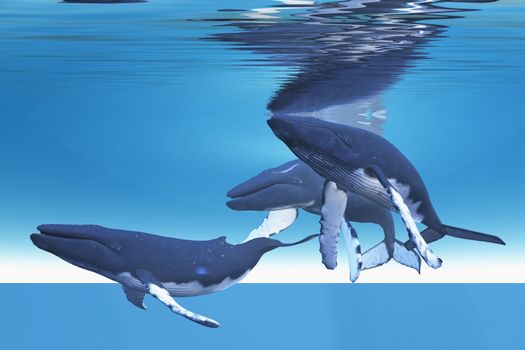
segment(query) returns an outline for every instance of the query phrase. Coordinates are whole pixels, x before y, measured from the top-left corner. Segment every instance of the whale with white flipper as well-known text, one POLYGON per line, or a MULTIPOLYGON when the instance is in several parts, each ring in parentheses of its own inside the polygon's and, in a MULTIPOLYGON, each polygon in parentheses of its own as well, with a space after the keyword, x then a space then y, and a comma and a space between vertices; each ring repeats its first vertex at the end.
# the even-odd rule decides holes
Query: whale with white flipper
POLYGON ((175 301, 171 296, 195 296, 219 291, 229 287, 239 281, 253 269, 264 254, 278 247, 291 246, 305 242, 318 235, 312 235, 294 243, 286 244, 274 239, 259 238, 235 245, 229 244, 224 237, 205 241, 185 240, 139 232, 107 228, 95 225, 40 225, 37 233, 31 235, 32 242, 39 248, 49 252, 72 264, 99 274, 122 284, 128 300, 138 307, 145 309, 143 299, 146 293, 150 294, 166 305, 174 312, 202 325, 215 328, 219 326, 218 322, 212 319, 195 313, 184 308, 175 301))
POLYGON ((390 210, 398 212, 405 223, 409 236, 409 241, 405 244, 410 250, 413 246, 430 267, 439 268, 442 262, 426 244, 447 235, 499 244, 505 244, 499 237, 458 228, 442 224, 433 207, 424 183, 414 166, 410 162, 395 146, 380 136, 362 129, 324 121, 313 118, 275 115, 267 121, 275 135, 284 142, 297 157, 302 160, 326 180, 323 191, 323 202, 321 206, 321 233, 319 238, 324 265, 330 269, 336 268, 338 228, 343 215, 349 193, 357 193, 390 210), (422 223, 430 229, 425 238, 420 234, 415 221, 422 223))
MULTIPOLYGON (((236 210, 269 211, 268 215, 260 226, 251 232, 247 239, 255 237, 269 237, 284 230, 292 224, 298 216, 298 210, 301 209, 320 216, 324 184, 325 180, 303 161, 297 159, 285 163, 277 167, 264 170, 255 176, 231 189, 227 194, 231 199, 226 203, 229 208, 236 210)), ((356 281, 361 269, 368 269, 380 266, 392 259, 419 272, 420 268, 420 258, 416 253, 405 248, 402 243, 395 239, 395 226, 390 210, 356 193, 349 193, 344 218, 341 229, 347 241, 347 251, 350 267, 350 280, 356 281), (382 242, 367 251, 361 255, 361 248, 356 235, 352 236, 353 229, 349 222, 374 223, 382 228, 385 238, 382 242)))

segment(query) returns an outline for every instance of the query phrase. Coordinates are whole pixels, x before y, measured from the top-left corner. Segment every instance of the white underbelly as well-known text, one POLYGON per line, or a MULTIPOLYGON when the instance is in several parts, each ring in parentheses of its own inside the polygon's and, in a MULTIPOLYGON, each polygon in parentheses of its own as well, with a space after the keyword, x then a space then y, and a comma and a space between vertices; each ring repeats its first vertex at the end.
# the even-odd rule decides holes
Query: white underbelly
MULTIPOLYGON (((166 289, 171 296, 195 296, 207 294, 223 290, 242 280, 251 271, 249 270, 239 277, 234 279, 227 277, 222 281, 220 283, 204 287, 199 281, 192 281, 183 283, 169 282, 162 282, 162 287, 166 289)), ((128 272, 124 272, 117 275, 110 279, 112 279, 120 283, 131 287, 138 290, 147 291, 141 281, 128 272)))
POLYGON ((221 291, 237 283, 247 276, 250 270, 244 273, 244 274, 237 278, 233 279, 231 277, 227 277, 222 281, 220 283, 204 287, 201 283, 197 281, 193 281, 186 283, 164 282, 163 283, 164 288, 173 296, 194 296, 207 294, 216 292, 221 291))

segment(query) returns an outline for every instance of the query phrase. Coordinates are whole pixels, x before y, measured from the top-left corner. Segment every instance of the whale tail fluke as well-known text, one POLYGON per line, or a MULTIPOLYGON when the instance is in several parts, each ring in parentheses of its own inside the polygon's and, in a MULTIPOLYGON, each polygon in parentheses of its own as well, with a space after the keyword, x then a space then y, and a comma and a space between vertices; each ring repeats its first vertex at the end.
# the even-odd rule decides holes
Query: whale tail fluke
MULTIPOLYGON (((489 234, 483 233, 478 232, 456 227, 447 225, 443 225, 444 232, 439 232, 433 228, 428 228, 421 232, 422 237, 424 238, 427 243, 433 242, 442 238, 446 235, 462 239, 479 241, 491 243, 496 244, 505 245, 505 243, 502 239, 497 236, 489 234)), ((414 244, 410 241, 408 241, 403 244, 409 250, 414 249, 414 244)))
POLYGON ((394 254, 393 259, 397 262, 405 266, 415 269, 419 274, 420 272, 421 262, 421 258, 416 252, 406 249, 402 242, 396 240, 394 246, 394 254))
POLYGON ((363 270, 370 269, 383 265, 392 259, 397 262, 403 265, 414 269, 419 273, 420 271, 421 259, 418 254, 405 248, 402 242, 396 240, 394 243, 394 249, 389 252, 387 245, 385 241, 380 242, 380 243, 368 250, 363 255, 363 270))
POLYGON ((380 266, 388 262, 392 258, 392 254, 389 254, 387 246, 385 241, 380 242, 380 243, 366 251, 362 256, 362 270, 366 270, 380 266))

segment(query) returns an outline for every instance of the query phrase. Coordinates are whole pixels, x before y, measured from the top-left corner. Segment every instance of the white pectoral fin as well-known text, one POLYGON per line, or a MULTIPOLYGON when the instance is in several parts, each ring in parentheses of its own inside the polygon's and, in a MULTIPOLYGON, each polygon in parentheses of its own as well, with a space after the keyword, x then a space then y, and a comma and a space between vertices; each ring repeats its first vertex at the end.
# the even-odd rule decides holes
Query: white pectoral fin
POLYGON ((257 238, 263 237, 267 238, 282 231, 292 225, 296 219, 298 215, 298 210, 294 208, 289 209, 277 210, 270 211, 267 217, 263 221, 259 227, 251 231, 247 238, 246 238, 244 242, 257 238))
POLYGON ((429 266, 436 269, 442 266, 442 260, 435 255, 421 235, 407 205, 404 201, 401 195, 390 183, 383 173, 380 168, 376 167, 371 168, 371 169, 387 192, 393 205, 398 211, 401 216, 409 235, 410 239, 414 244, 419 254, 427 264, 429 266))
POLYGON ((172 298, 167 290, 153 283, 147 284, 148 292, 168 307, 169 307, 171 311, 184 317, 190 320, 205 326, 213 328, 217 328, 220 324, 216 321, 212 319, 195 313, 186 309, 179 304, 172 298))
POLYGON ((420 274, 420 270, 421 260, 418 254, 413 251, 406 248, 402 242, 396 241, 394 245, 394 254, 393 259, 397 262, 401 264, 414 269, 420 274))
POLYGON ((374 268, 382 265, 389 261, 391 258, 388 253, 387 245, 386 245, 385 241, 380 242, 380 243, 366 251, 363 255, 363 270, 374 268))
POLYGON ((344 219, 341 223, 341 231, 344 236, 348 259, 350 280, 354 282, 358 279, 361 271, 363 262, 361 254, 361 248, 356 231, 344 219))
POLYGON ((414 220, 411 215, 408 206, 404 203, 403 199, 399 193, 391 186, 390 191, 393 204, 397 207, 406 227, 410 237, 410 239, 414 244, 418 252, 426 263, 429 266, 436 269, 441 267, 442 263, 441 259, 435 255, 421 235, 414 220))
POLYGON ((195 313, 186 309, 180 305, 174 300, 166 289, 162 287, 162 283, 148 270, 138 269, 135 273, 145 286, 150 294, 168 307, 171 311, 189 319, 190 320, 205 326, 213 328, 219 327, 219 323, 212 319, 195 313))
POLYGON ((322 262, 327 269, 334 269, 337 264, 337 246, 339 233, 341 225, 344 219, 344 213, 346 209, 347 201, 347 193, 339 189, 335 183, 330 181, 326 181, 323 190, 323 202, 321 208, 321 218, 320 222, 321 226, 321 232, 319 237, 320 245, 320 251, 322 255, 322 262))

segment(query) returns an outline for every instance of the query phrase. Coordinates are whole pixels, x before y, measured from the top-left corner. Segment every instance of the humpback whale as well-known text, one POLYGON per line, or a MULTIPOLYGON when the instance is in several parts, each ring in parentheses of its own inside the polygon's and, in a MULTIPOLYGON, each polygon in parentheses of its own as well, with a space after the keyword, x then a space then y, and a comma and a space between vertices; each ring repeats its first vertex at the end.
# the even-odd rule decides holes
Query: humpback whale
MULTIPOLYGON (((461 13, 472 9, 447 7, 444 2, 395 0, 356 0, 302 3, 291 6, 285 2, 251 10, 230 10, 211 20, 223 22, 223 26, 237 28, 212 35, 202 39, 224 42, 233 50, 246 50, 261 55, 261 59, 253 62, 291 68, 269 101, 267 108, 272 116, 311 117, 367 130, 381 135, 388 112, 388 106, 383 103, 383 93, 400 79, 407 69, 428 55, 421 49, 444 34, 447 29, 444 19, 462 18, 461 13)), ((255 235, 276 232, 292 224, 298 212, 290 208, 280 210, 282 203, 275 203, 277 207, 265 208, 273 209, 257 230, 251 232, 255 235)), ((370 261, 371 266, 387 259, 391 254, 382 243, 363 255, 363 266, 367 263, 366 257, 377 257, 377 261, 370 261)), ((479 234, 446 225, 447 235, 468 239, 479 239, 479 234)), ((270 189, 261 189, 259 193, 241 196, 243 200, 261 199, 263 203, 273 200, 270 189)), ((426 240, 431 241, 443 238, 442 232, 428 226, 420 235, 426 240)), ((295 193, 299 188, 288 187, 284 188, 294 198, 302 193, 295 193)), ((451 0, 457 2, 485 3, 493 0, 451 0)), ((341 231, 347 236, 344 231, 349 222, 342 220, 341 231)), ((407 249, 415 249, 410 240, 404 244, 407 249)), ((256 210, 248 205, 240 210, 256 210)), ((240 198, 231 205, 241 205, 240 198)), ((342 205, 339 210, 348 214, 342 205)), ((350 233, 355 233, 350 225, 350 233)), ((352 242, 358 241, 355 235, 352 242)))
MULTIPOLYGON (((256 237, 269 237, 283 230, 292 225, 298 215, 298 208, 317 215, 321 213, 322 194, 325 180, 303 161, 297 159, 273 168, 267 169, 230 190, 227 194, 231 199, 225 204, 233 210, 242 210, 269 211, 268 215, 260 226, 251 232, 247 239, 252 239, 256 237)), ((420 271, 420 259, 418 255, 406 249, 403 244, 395 239, 395 228, 392 216, 388 209, 356 193, 349 193, 344 216, 342 231, 346 238, 350 269, 350 278, 353 282, 358 278, 361 269, 365 270, 382 265, 392 259, 402 264, 420 271), (375 223, 382 228, 385 238, 382 242, 367 251, 361 257, 361 249, 354 229, 352 230, 350 222, 375 223)))
POLYGON ((160 236, 146 233, 107 228, 95 225, 41 225, 37 228, 40 233, 35 233, 30 236, 33 243, 39 248, 51 253, 72 264, 99 274, 122 284, 128 301, 140 308, 146 309, 143 300, 146 292, 158 299, 175 313, 207 327, 217 328, 220 324, 212 319, 195 313, 184 308, 175 301, 172 296, 193 296, 207 294, 225 289, 239 281, 251 271, 265 253, 279 247, 291 246, 305 242, 318 235, 312 235, 294 243, 285 244, 277 240, 266 238, 257 238, 238 245, 229 244, 224 237, 203 241, 186 240, 160 236))
MULTIPOLYGON (((289 115, 315 118, 361 128, 381 135, 388 113, 388 108, 383 102, 382 94, 402 77, 407 68, 426 56, 422 48, 443 34, 448 27, 444 24, 446 19, 458 17, 460 13, 470 9, 447 8, 444 3, 438 2, 398 0, 358 0, 354 1, 335 1, 289 6, 285 4, 275 4, 268 8, 261 9, 228 11, 227 18, 214 18, 213 21, 223 21, 226 26, 234 26, 237 30, 214 34, 204 39, 232 43, 231 49, 252 51, 261 55, 261 59, 268 64, 292 68, 266 106, 272 116, 289 115), (271 16, 258 16, 258 10, 270 10, 271 16)), ((293 222, 293 212, 271 212, 270 217, 285 224, 293 222)), ((473 2, 487 2, 482 0, 473 2)))
POLYGON ((499 237, 444 225, 434 210, 424 183, 416 169, 404 155, 392 144, 380 136, 362 129, 319 120, 314 118, 287 116, 275 116, 268 120, 268 124, 277 137, 284 142, 297 157, 302 160, 326 180, 323 190, 323 202, 321 206, 321 233, 319 237, 323 264, 329 269, 335 269, 337 262, 337 243, 340 223, 345 213, 346 204, 350 193, 357 193, 392 211, 398 212, 405 223, 409 236, 409 240, 426 263, 433 268, 439 268, 442 262, 426 244, 447 235, 499 244, 505 244, 499 237), (419 221, 430 229, 426 238, 422 236, 415 223, 419 221))

